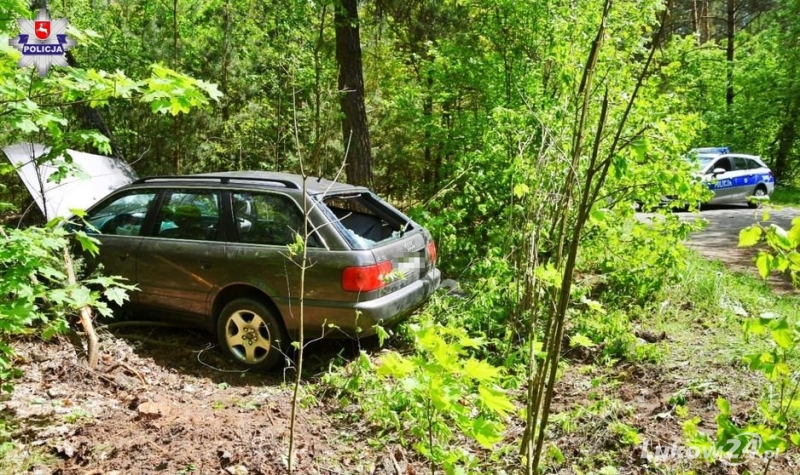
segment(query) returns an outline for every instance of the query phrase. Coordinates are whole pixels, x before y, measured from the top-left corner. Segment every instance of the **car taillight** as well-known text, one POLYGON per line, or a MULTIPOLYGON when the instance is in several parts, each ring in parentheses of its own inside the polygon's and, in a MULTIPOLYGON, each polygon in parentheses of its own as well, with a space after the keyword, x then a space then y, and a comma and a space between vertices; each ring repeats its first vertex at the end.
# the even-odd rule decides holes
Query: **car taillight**
POLYGON ((430 240, 427 246, 427 250, 428 256, 429 261, 435 264, 437 256, 437 251, 435 243, 433 240, 430 240))
POLYGON ((348 267, 343 270, 342 277, 342 287, 344 291, 365 292, 376 290, 382 287, 387 283, 384 280, 386 275, 390 273, 393 269, 391 261, 385 261, 374 265, 368 266, 348 267))

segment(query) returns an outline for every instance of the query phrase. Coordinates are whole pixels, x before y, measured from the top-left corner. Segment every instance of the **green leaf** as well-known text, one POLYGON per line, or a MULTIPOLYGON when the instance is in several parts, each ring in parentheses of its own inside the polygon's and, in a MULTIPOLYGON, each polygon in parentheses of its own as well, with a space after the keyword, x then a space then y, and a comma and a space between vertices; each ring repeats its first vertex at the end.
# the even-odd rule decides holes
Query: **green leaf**
POLYGON ((376 371, 377 374, 383 376, 388 376, 400 379, 411 373, 414 369, 415 365, 409 360, 394 352, 390 352, 381 358, 378 364, 376 371))
POLYGON ((777 320, 777 325, 770 327, 772 339, 780 348, 786 349, 791 347, 794 342, 794 329, 789 326, 788 322, 784 319, 777 320))
POLYGON ((579 333, 570 337, 570 347, 579 347, 590 348, 595 346, 595 343, 589 338, 579 333))
POLYGON ((492 449, 496 444, 502 440, 502 425, 496 422, 491 421, 478 417, 472 423, 471 432, 476 441, 483 447, 487 449, 492 449))
POLYGON ((473 358, 467 361, 464 367, 464 371, 467 376, 478 381, 491 381, 498 377, 500 373, 500 369, 495 367, 483 360, 477 360, 473 358))
POLYGON ((724 398, 720 397, 718 397, 717 401, 717 405, 719 409, 721 414, 726 416, 730 415, 730 405, 728 401, 724 398))
POLYGON ((217 85, 213 83, 206 82, 202 80, 197 80, 196 85, 207 93, 212 100, 218 101, 222 96, 223 98, 223 93, 219 90, 217 85))
POLYGON ((90 253, 93 256, 97 256, 99 252, 99 240, 86 234, 84 231, 80 231, 75 234, 75 238, 80 244, 83 250, 90 253))
POLYGON ((761 236, 762 232, 762 228, 757 225, 755 225, 745 228, 740 231, 738 247, 749 247, 757 244, 761 236))
POLYGON ((598 223, 603 223, 607 221, 608 210, 602 209, 598 209, 593 207, 590 211, 590 217, 593 222, 598 223))
POLYGON ((517 198, 521 198, 529 192, 529 187, 525 184, 518 184, 514 186, 513 193, 517 198))
POLYGON ((22 119, 15 122, 14 125, 16 128, 23 132, 28 133, 38 132, 39 128, 34 122, 29 119, 22 119))
POLYGON ((486 387, 485 385, 480 385, 478 389, 479 395, 479 399, 487 409, 502 414, 514 411, 515 407, 511 401, 506 396, 502 390, 495 388, 486 387))
POLYGON ((800 247, 800 221, 796 217, 793 221, 793 225, 787 234, 787 238, 794 249, 800 247))
POLYGON ((377 324, 373 326, 373 330, 374 329, 379 342, 379 347, 383 347, 385 342, 390 336, 386 329, 382 326, 377 324))
POLYGON ((484 345, 484 340, 481 338, 475 338, 466 336, 462 336, 459 340, 458 344, 464 348, 479 348, 484 345))
POLYGON ((104 294, 107 299, 121 306, 128 298, 127 292, 125 289, 118 287, 110 287, 104 291, 104 294))
POLYGON ((756 259, 756 266, 761 277, 765 280, 769 275, 772 268, 772 264, 774 259, 773 256, 765 252, 760 252, 756 259))

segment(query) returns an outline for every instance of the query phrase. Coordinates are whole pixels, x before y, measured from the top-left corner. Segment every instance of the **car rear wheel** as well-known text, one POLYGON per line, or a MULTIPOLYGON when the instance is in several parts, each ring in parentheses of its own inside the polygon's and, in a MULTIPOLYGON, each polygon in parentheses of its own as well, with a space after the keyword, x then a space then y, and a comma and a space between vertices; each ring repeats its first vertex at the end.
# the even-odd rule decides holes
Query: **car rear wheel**
MULTIPOLYGON (((753 197, 757 198, 762 198, 767 196, 767 189, 760 185, 754 190, 753 197)), ((763 201, 760 199, 758 200, 749 200, 748 205, 752 208, 758 208, 762 205, 763 201)))
POLYGON ((224 353, 232 357, 240 366, 250 369, 269 369, 275 366, 279 361, 283 352, 283 348, 287 341, 281 324, 272 311, 259 301, 248 298, 239 298, 230 302, 222 309, 217 324, 217 336, 224 353))

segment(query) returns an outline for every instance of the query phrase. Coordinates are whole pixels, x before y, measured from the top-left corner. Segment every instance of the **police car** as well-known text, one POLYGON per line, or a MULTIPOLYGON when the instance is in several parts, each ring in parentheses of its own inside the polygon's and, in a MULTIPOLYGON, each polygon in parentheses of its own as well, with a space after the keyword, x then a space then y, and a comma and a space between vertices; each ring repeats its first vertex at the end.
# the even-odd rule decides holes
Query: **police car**
POLYGON ((689 155, 690 159, 696 160, 700 170, 697 176, 714 192, 714 196, 708 203, 745 203, 756 208, 759 204, 759 200, 751 200, 751 197, 762 198, 770 195, 774 192, 775 179, 771 171, 759 156, 731 153, 728 147, 694 148, 689 155))

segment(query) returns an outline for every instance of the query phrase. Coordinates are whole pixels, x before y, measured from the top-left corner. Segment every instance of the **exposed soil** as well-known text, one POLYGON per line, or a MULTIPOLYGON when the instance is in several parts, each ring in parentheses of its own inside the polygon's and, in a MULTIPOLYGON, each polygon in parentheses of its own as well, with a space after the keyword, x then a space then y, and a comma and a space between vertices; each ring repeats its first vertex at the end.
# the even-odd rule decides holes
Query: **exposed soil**
MULTIPOLYGON (((685 457, 658 458, 656 448, 687 447, 682 425, 688 417, 700 417, 699 431, 714 437, 716 429, 717 399, 722 396, 730 402, 734 422, 742 426, 759 411, 753 401, 758 401, 764 381, 757 374, 743 369, 736 364, 709 360, 701 352, 691 361, 691 355, 675 355, 675 363, 647 364, 624 364, 611 368, 596 366, 586 373, 581 365, 572 365, 562 379, 557 390, 559 396, 554 403, 553 418, 558 421, 560 411, 569 414, 568 423, 555 422, 551 439, 564 455, 565 463, 556 465, 555 474, 594 473, 603 466, 613 466, 622 474, 679 473, 697 473, 717 475, 733 475, 764 472, 766 461, 756 458, 744 460, 737 464, 711 463, 685 457), (637 440, 627 442, 615 425, 621 423, 635 429, 637 440), (679 407, 687 412, 688 416, 679 414, 679 407)), ((800 455, 794 447, 787 453, 780 454, 770 462, 769 474, 794 475, 800 472, 800 455)))
MULTIPOLYGON (((104 332, 101 363, 95 372, 88 370, 74 346, 64 339, 52 342, 36 340, 16 344, 24 376, 15 382, 15 391, 0 401, 0 412, 18 422, 14 437, 18 454, 37 447, 53 457, 33 464, 31 473, 52 474, 286 474, 292 393, 289 386, 295 373, 266 374, 244 373, 224 360, 216 349, 211 349, 210 336, 187 331, 148 327, 124 331, 135 338, 120 338, 104 332)), ((373 449, 366 444, 368 429, 350 425, 343 429, 311 394, 302 393, 296 428, 296 473, 313 474, 360 473, 388 474, 415 473, 415 464, 408 461, 402 448, 373 449)), ((348 348, 326 343, 312 352, 319 360, 332 357, 348 348)), ((0 474, 18 473, 9 460, 0 462, 0 474)))

